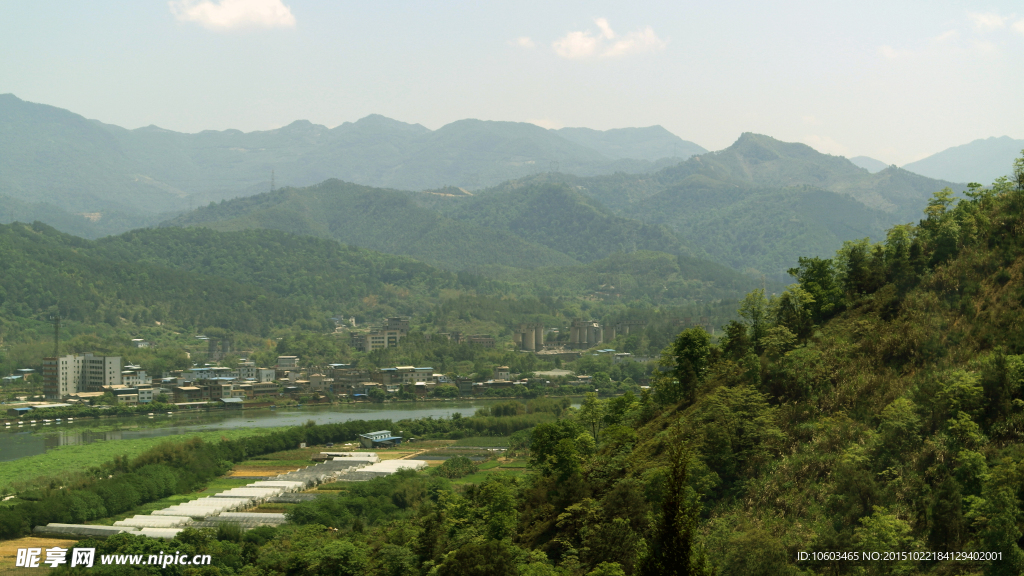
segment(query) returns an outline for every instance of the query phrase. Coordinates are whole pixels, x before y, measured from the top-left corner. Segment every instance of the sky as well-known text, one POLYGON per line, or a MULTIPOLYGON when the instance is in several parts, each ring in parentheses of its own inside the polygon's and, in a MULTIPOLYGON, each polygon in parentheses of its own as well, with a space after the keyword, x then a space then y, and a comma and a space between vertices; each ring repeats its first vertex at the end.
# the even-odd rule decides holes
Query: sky
POLYGON ((823 152, 850 157, 866 155, 898 166, 979 138, 1007 135, 1024 139, 1024 4, 1017 2, 868 1, 692 2, 409 1, 283 0, 96 0, 89 2, 36 0, 0 3, 0 91, 128 128, 154 125, 177 131, 273 129, 301 119, 331 127, 375 113, 434 129, 461 118, 531 122, 545 127, 582 126, 598 129, 658 125, 714 151, 728 146, 746 131, 810 145, 823 152))

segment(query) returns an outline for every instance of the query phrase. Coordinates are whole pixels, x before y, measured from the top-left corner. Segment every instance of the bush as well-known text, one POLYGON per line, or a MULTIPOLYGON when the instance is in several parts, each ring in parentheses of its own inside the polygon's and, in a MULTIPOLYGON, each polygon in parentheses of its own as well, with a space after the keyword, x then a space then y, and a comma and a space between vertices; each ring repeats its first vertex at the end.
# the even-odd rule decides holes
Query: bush
POLYGON ((466 456, 456 456, 447 460, 441 465, 435 468, 431 469, 430 474, 450 479, 459 478, 467 475, 475 473, 479 470, 478 466, 466 456))

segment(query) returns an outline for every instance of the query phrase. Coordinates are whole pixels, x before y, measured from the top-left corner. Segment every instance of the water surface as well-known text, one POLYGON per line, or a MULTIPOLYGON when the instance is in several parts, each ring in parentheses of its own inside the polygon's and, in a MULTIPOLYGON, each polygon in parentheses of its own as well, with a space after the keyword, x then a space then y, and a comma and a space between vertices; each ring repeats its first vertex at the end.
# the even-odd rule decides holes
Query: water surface
POLYGON ((480 407, 504 400, 474 400, 470 401, 412 402, 377 404, 366 403, 269 409, 225 410, 175 412, 172 416, 164 412, 150 416, 138 416, 103 419, 84 418, 69 422, 44 424, 39 420, 33 427, 26 418, 23 426, 0 427, 0 462, 36 455, 58 446, 83 444, 98 441, 121 440, 184 434, 202 431, 291 426, 301 425, 311 420, 319 424, 335 423, 353 420, 370 420, 389 419, 393 421, 431 417, 436 418, 447 418, 456 412, 469 417, 480 407))

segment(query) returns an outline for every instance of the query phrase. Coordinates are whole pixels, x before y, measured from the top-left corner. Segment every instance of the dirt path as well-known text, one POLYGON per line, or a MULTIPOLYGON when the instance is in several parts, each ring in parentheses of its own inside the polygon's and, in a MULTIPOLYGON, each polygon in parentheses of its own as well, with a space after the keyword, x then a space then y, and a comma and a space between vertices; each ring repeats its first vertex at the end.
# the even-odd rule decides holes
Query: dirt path
POLYGON ((295 466, 237 466, 229 473, 228 477, 247 477, 256 476, 271 477, 297 470, 299 468, 295 466))

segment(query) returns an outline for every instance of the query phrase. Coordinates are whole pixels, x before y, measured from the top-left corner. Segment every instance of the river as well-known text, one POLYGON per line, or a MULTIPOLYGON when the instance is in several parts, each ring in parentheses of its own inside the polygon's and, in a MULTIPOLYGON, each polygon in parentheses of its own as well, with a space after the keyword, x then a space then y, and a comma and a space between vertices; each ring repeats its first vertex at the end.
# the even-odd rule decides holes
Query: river
POLYGON ((312 420, 318 424, 335 423, 356 420, 439 418, 448 417, 457 412, 469 417, 480 407, 508 400, 477 400, 473 401, 419 402, 376 404, 361 403, 354 405, 314 406, 294 408, 176 412, 172 415, 162 412, 152 416, 139 416, 104 419, 85 418, 71 422, 30 425, 26 419, 23 426, 13 425, 0 432, 0 462, 13 460, 42 453, 51 448, 101 441, 156 437, 222 429, 295 426, 312 420))

